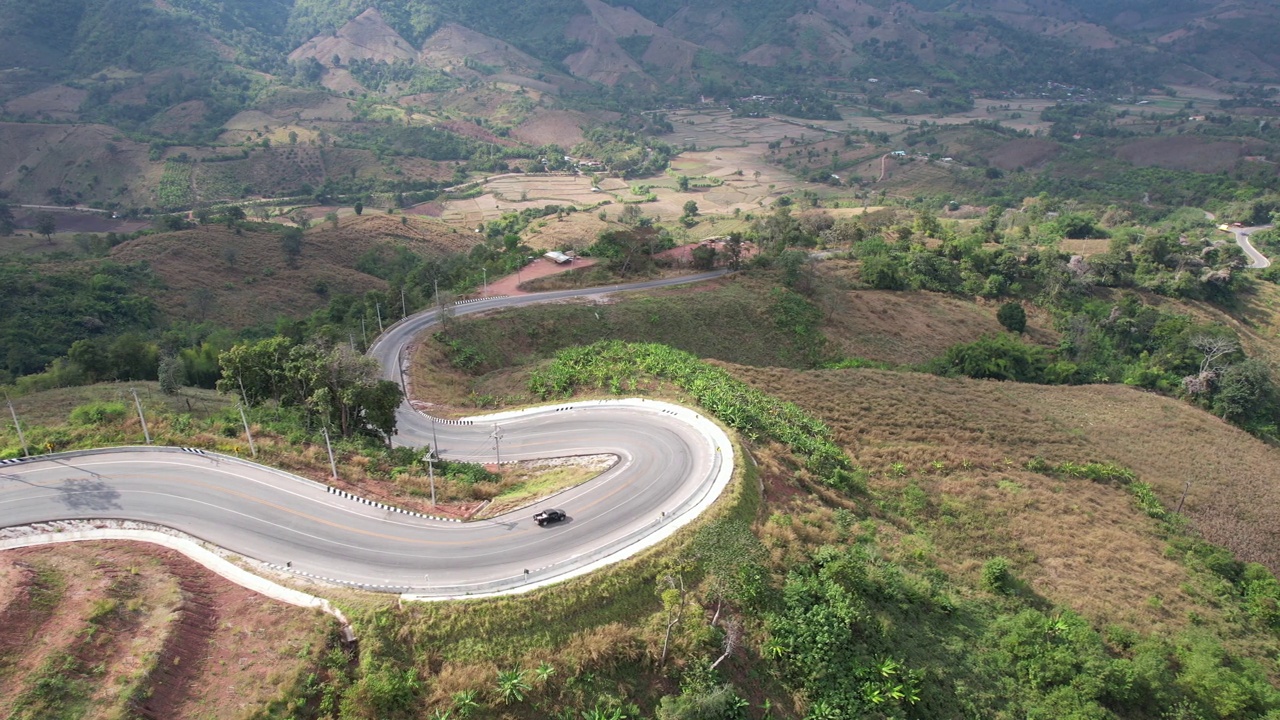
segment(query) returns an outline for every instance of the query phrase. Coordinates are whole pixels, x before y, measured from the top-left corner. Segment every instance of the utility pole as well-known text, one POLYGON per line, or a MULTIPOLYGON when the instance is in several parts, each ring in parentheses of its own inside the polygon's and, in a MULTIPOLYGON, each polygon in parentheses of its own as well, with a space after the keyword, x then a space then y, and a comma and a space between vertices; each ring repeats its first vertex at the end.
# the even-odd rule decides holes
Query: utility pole
POLYGON ((402 305, 402 318, 407 316, 407 309, 405 289, 402 287, 401 293, 402 305))
POLYGON ((6 401, 10 410, 14 425, 23 448, 24 457, 30 457, 29 451, 24 434, 17 416, 13 405, 6 391, 6 401))
POLYGON ((135 404, 137 409, 147 445, 151 444, 151 439, 141 404, 135 389, 133 388, 129 388, 135 400, 135 404))
POLYGON ((433 298, 435 301, 438 309, 440 306, 440 302, 438 286, 438 278, 433 277, 433 298))
POLYGON ((431 502, 433 509, 436 505, 436 495, 434 481, 434 471, 433 471, 435 459, 434 454, 434 447, 428 451, 426 459, 428 464, 431 498, 431 502))
POLYGON ((487 297, 487 268, 482 268, 482 285, 483 289, 482 294, 483 296, 487 297))
POLYGON ((1176 510, 1175 509, 1175 514, 1181 514, 1184 502, 1190 489, 1192 486, 1192 480, 1187 480, 1176 510))
POLYGON ((251 450, 252 456, 256 458, 256 446, 253 439, 243 403, 238 404, 238 405, 248 440, 251 450))
POLYGON ((438 440, 436 432, 436 418, 431 414, 432 426, 433 442, 431 447, 433 454, 438 453, 438 440))
POLYGON ((503 436, 497 424, 495 424, 493 432, 490 437, 494 440, 496 463, 501 465, 500 446, 500 441, 503 436))
POLYGON ((368 346, 368 341, 364 318, 362 316, 361 321, 362 334, 364 343, 366 349, 368 346))
POLYGON ((336 469, 336 465, 330 441, 329 432, 328 434, 327 426, 322 428, 322 430, 325 441, 331 468, 332 479, 337 480, 338 476, 336 469))
POLYGON ((375 309, 377 317, 379 329, 379 333, 383 333, 383 325, 380 313, 380 302, 375 302, 375 309))

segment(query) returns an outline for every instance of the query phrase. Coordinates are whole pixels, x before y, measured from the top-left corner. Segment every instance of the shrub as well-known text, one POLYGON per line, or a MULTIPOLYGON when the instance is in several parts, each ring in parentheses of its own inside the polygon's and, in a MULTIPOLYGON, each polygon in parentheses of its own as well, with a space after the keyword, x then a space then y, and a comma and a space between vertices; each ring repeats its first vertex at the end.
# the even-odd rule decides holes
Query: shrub
POLYGON ((70 413, 69 420, 71 424, 85 426, 96 426, 119 421, 127 414, 127 407, 121 402, 92 402, 75 408, 70 413))
POLYGON ((996 594, 1012 594, 1014 578, 1012 574, 1010 562, 1006 558, 997 556, 987 561, 983 566, 981 574, 981 584, 984 589, 996 594))
POLYGON ((1043 382, 1048 366, 1044 349, 1025 343, 1011 335, 998 335, 982 338, 971 343, 958 344, 948 348, 943 357, 933 362, 933 368, 936 373, 950 376, 961 375, 981 379, 1009 380, 1019 382, 1043 382))
POLYGON ((999 309, 997 313, 997 319, 1004 328, 1012 333, 1022 334, 1025 330, 1027 322, 1027 318, 1025 310, 1020 303, 1014 302, 1005 302, 999 309))

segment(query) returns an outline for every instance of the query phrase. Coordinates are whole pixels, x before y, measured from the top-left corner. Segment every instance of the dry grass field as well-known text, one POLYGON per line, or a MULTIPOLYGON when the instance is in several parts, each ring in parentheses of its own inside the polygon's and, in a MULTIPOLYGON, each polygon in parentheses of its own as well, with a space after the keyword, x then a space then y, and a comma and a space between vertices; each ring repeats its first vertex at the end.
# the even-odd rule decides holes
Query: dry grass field
POLYGON ((273 321, 280 315, 300 317, 326 302, 326 297, 340 293, 362 294, 368 290, 384 288, 385 282, 354 269, 361 255, 371 249, 402 245, 427 256, 468 251, 480 237, 447 226, 431 218, 404 215, 391 216, 369 211, 364 216, 343 218, 336 229, 323 222, 306 233, 297 267, 289 266, 277 233, 244 231, 240 236, 221 226, 205 226, 191 230, 142 237, 120 245, 111 252, 111 259, 126 263, 147 261, 164 286, 147 290, 167 317, 197 321, 209 320, 235 329, 273 321))
MULTIPOLYGON (((66 422, 72 410, 82 405, 97 402, 122 402, 132 409, 132 391, 136 391, 146 407, 156 407, 172 413, 188 413, 197 419, 212 416, 234 405, 234 399, 211 390, 189 387, 174 395, 167 395, 161 392, 158 383, 153 381, 106 383, 54 389, 12 398, 14 408, 24 425, 56 426, 66 422)), ((0 433, 0 438, 11 438, 11 429, 6 421, 0 433)))
POLYGON ((327 647, 331 622, 313 611, 278 604, 225 581, 174 552, 138 543, 93 542, 0 552, 0 619, 6 631, 0 642, 0 703, 13 718, 78 717, 97 719, 128 717, 152 719, 248 718, 270 702, 288 700, 327 647))
MULTIPOLYGON (((1181 401, 1121 386, 1040 386, 866 370, 795 371, 773 368, 732 367, 734 374, 762 389, 795 402, 826 420, 855 461, 872 472, 873 487, 892 489, 913 477, 945 508, 949 492, 963 503, 989 504, 978 526, 957 526, 949 553, 968 558, 985 542, 1021 550, 1031 572, 1053 585, 1076 587, 1083 600, 1106 593, 1131 593, 1147 584, 1178 585, 1159 578, 1170 571, 1154 548, 1149 525, 1127 506, 1132 501, 1120 489, 1102 488, 1086 481, 1062 481, 1020 471, 1026 460, 1039 457, 1052 462, 1113 462, 1129 468, 1154 488, 1167 507, 1175 507, 1188 482, 1185 513, 1208 541, 1228 547, 1242 559, 1280 569, 1280 546, 1273 529, 1280 524, 1280 451, 1181 401), (1100 582, 1090 591, 1089 572, 1100 582)), ((1117 608, 1136 606, 1117 597, 1107 603, 1117 608)))
MULTIPOLYGON (((979 304, 937 293, 857 290, 827 302, 828 313, 823 329, 842 355, 902 365, 922 363, 939 356, 950 346, 1003 332, 996 318, 998 303, 979 304)), ((1057 339, 1046 316, 1030 306, 1027 340, 1042 344, 1051 344, 1057 339)))

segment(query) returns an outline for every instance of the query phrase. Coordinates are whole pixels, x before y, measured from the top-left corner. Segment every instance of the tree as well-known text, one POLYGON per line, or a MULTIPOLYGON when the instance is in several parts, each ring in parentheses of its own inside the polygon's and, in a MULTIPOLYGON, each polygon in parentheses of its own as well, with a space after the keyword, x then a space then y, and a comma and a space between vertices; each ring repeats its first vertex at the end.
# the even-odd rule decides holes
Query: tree
POLYGON ((626 204, 622 210, 619 217, 619 221, 625 224, 632 225, 637 225, 642 216, 642 212, 637 204, 626 204))
POLYGON ((714 267, 716 255, 716 251, 714 247, 706 245, 700 245, 692 250, 691 255, 693 268, 700 270, 710 270, 714 267))
POLYGON ((1011 301, 1002 304, 997 313, 997 319, 1004 328, 1010 332, 1021 334, 1026 330, 1027 318, 1025 310, 1020 303, 1011 301))
POLYGON ((176 358, 170 355, 166 355, 159 361, 158 378, 160 389, 165 395, 176 395, 183 384, 183 364, 176 358))
POLYGON ((290 218, 298 228, 305 231, 310 227, 311 221, 310 217, 301 208, 297 208, 290 214, 290 218))
POLYGON ((363 202, 357 201, 353 207, 354 213, 358 216, 362 215, 364 207, 363 202))
POLYGON ((1217 384, 1218 388, 1213 398, 1213 411, 1224 419, 1242 423, 1257 420, 1267 420, 1269 415, 1274 414, 1276 405, 1276 391, 1270 372, 1265 363, 1257 359, 1249 359, 1229 366, 1222 372, 1217 384))
POLYGON ((246 214, 242 207, 236 206, 227 207, 226 216, 226 223, 228 228, 233 228, 246 219, 246 214))
POLYGON ((673 631, 681 622, 686 604, 686 590, 682 574, 667 574, 659 581, 667 587, 660 587, 659 596, 662 602, 664 612, 666 616, 666 624, 664 638, 658 667, 664 667, 673 631))
POLYGON ((728 267, 732 270, 736 271, 740 269, 743 252, 743 238, 741 234, 737 232, 731 232, 724 244, 724 251, 728 257, 728 267))
POLYGON ((12 234, 15 228, 15 218, 11 209, 7 204, 0 203, 0 237, 6 237, 12 234))
POLYGON ((686 176, 682 175, 677 178, 677 182, 678 188, 680 192, 688 192, 690 187, 690 179, 686 176))
POLYGON ((281 238, 281 246, 286 258, 288 265, 292 268, 297 267, 298 261, 302 251, 303 231, 299 228, 293 227, 284 229, 281 238))
POLYGON ((394 381, 380 380, 373 384, 361 386, 352 400, 363 409, 363 423, 366 429, 381 436, 382 440, 390 447, 392 438, 396 431, 396 412, 404 398, 403 389, 394 381))
POLYGON ((692 217, 698 215, 699 209, 697 203, 692 200, 684 202, 683 209, 684 215, 687 217, 692 217))
POLYGON ((51 242, 51 237, 56 231, 57 224, 55 216, 52 213, 44 212, 35 215, 35 228, 36 232, 44 236, 48 242, 51 242))
POLYGON ((335 212, 329 212, 324 216, 325 221, 329 223, 335 230, 338 226, 339 222, 339 215, 335 212))

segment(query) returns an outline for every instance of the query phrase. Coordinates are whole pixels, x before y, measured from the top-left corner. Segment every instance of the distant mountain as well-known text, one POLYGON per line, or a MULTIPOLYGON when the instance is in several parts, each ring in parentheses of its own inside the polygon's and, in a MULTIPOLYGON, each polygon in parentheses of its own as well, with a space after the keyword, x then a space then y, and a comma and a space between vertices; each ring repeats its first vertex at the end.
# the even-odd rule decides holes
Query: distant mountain
MULTIPOLYGON (((839 86, 874 76, 905 84, 937 84, 989 91, 1056 83, 1081 86, 1127 88, 1185 79, 1189 71, 1203 73, 1202 82, 1280 81, 1280 56, 1268 40, 1280 27, 1272 4, 1263 0, 1134 0, 983 0, 890 2, 886 0, 547 0, 540 2, 453 0, 425 3, 402 0, 364 0, 380 9, 388 24, 411 41, 421 42, 444 25, 456 25, 507 43, 555 70, 595 84, 659 92, 730 94, 765 84, 839 86)), ((296 32, 304 28, 328 34, 368 8, 351 0, 297 0, 287 25, 296 32)))
MULTIPOLYGON (((931 113, 970 109, 976 97, 1000 98, 1030 93, 1101 99, 1193 83, 1270 102, 1266 85, 1280 82, 1280 15, 1270 0, 45 0, 0 0, 0 123, 8 136, 40 138, 8 154, 14 165, 0 167, 0 189, 13 188, 37 199, 90 198, 106 202, 183 208, 191 197, 233 197, 310 187, 345 175, 351 185, 403 177, 416 188, 452 175, 477 147, 581 137, 582 123, 615 121, 631 130, 662 126, 663 120, 634 112, 706 97, 730 102, 743 114, 770 112, 817 120, 838 116, 830 90, 851 93, 873 108, 931 113), (358 162, 327 156, 325 172, 274 173, 254 165, 282 142, 363 153, 358 162), (394 168, 385 155, 408 149, 435 164, 394 168), (772 96, 767 108, 740 99, 753 95, 772 96), (74 134, 51 132, 58 123, 81 126, 74 134), (185 163, 198 157, 202 171, 191 172, 185 163), (161 202, 161 184, 173 192, 161 202)), ((487 163, 497 169, 502 160, 490 151, 487 163)))
MULTIPOLYGON (((390 63, 419 61, 429 39, 446 28, 446 43, 436 36, 433 53, 453 42, 508 47, 502 59, 473 58, 480 67, 527 77, 559 73, 598 85, 628 87, 661 94, 727 92, 765 84, 838 86, 880 75, 907 84, 945 84, 986 90, 1049 82, 1093 86, 1159 83, 1172 71, 1203 73, 1203 82, 1280 81, 1280 54, 1272 40, 1280 30, 1280 20, 1271 0, 908 0, 417 0, 47 0, 0 0, 0 66, 60 79, 89 76, 115 68, 143 73, 173 67, 236 67, 279 74, 310 58, 331 70, 352 60, 390 63), (478 34, 462 41, 459 28, 478 34)), ((31 79, 11 70, 0 81, 0 93, 11 98, 3 86, 31 79)))

